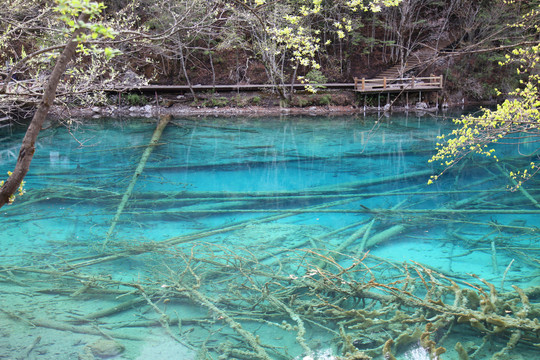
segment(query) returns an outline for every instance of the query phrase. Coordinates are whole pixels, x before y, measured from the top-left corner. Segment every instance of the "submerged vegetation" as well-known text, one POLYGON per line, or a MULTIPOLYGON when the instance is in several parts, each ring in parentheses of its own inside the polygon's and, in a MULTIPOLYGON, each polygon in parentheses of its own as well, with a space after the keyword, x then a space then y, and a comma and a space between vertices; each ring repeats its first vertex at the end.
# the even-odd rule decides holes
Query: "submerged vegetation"
MULTIPOLYGON (((48 154, 39 166, 44 185, 33 185, 23 198, 7 208, 2 222, 19 224, 6 230, 7 239, 24 239, 3 250, 7 257, 0 270, 2 293, 13 300, 1 310, 15 324, 65 332, 72 339, 74 356, 97 355, 93 341, 97 336, 115 340, 113 349, 124 349, 126 358, 136 358, 140 348, 154 340, 153 331, 162 342, 184 349, 186 359, 411 359, 509 359, 536 353, 539 342, 538 229, 535 220, 540 211, 534 202, 540 192, 536 186, 524 192, 507 193, 502 167, 486 162, 467 161, 437 181, 435 190, 424 184, 432 170, 422 169, 440 125, 420 131, 416 119, 391 119, 375 132, 370 122, 359 119, 298 119, 294 122, 265 118, 248 121, 215 119, 163 119, 148 143, 153 124, 115 124, 116 131, 99 140, 104 148, 90 146, 79 151, 89 157, 80 157, 72 148, 70 158, 81 168, 51 173, 48 154), (118 135, 121 127, 134 127, 133 133, 122 140, 118 135), (118 163, 103 160, 103 154, 114 154, 118 163), (37 242, 33 249, 27 248, 27 241, 37 242), (363 143, 361 134, 374 138, 363 143), (58 228, 66 228, 66 233, 58 235, 58 228)), ((500 156, 504 167, 521 164, 519 157, 500 156)), ((93 137, 90 124, 81 127, 81 142, 93 137)), ((52 138, 46 152, 63 146, 52 138)), ((33 352, 47 347, 38 343, 28 349, 33 352)))
POLYGON ((138 336, 130 335, 129 329, 162 326, 171 338, 197 353, 198 359, 292 359, 298 347, 309 358, 317 358, 330 343, 317 343, 312 337, 331 338, 340 355, 324 359, 369 359, 376 358, 395 359, 396 353, 418 346, 426 354, 420 359, 440 359, 446 351, 455 350, 449 358, 462 360, 481 358, 492 342, 506 341, 506 346, 498 346, 491 359, 506 359, 520 342, 532 347, 540 327, 537 319, 540 314, 537 304, 529 299, 538 297, 538 288, 523 290, 513 285, 513 291, 498 291, 494 285, 482 280, 483 285, 470 285, 473 280, 442 274, 418 264, 401 265, 366 254, 363 258, 351 258, 352 264, 345 269, 332 259, 333 253, 323 254, 313 250, 281 250, 288 264, 270 266, 261 262, 260 257, 267 257, 266 250, 274 253, 279 244, 267 244, 267 250, 257 247, 257 254, 246 249, 201 242, 190 249, 169 249, 193 236, 162 242, 67 262, 59 268, 47 270, 36 267, 8 267, 10 274, 5 281, 30 285, 35 294, 57 294, 83 303, 106 297, 116 300, 112 306, 92 313, 79 314, 63 321, 36 318, 22 310, 14 312, 3 308, 3 312, 15 319, 35 326, 119 339, 138 340, 138 336), (164 259, 164 263, 152 265, 161 270, 150 280, 133 283, 115 280, 80 270, 140 253, 152 253, 164 259), (133 308, 149 308, 155 315, 150 319, 118 323, 114 321, 115 315, 133 308), (210 316, 188 316, 168 313, 167 308, 187 301, 206 310, 210 316), (202 342, 188 335, 196 327, 203 327, 210 335, 202 342), (471 337, 482 341, 455 341, 456 334, 472 332, 471 337), (291 338, 283 342, 285 346, 274 345, 276 336, 291 338), (47 278, 48 287, 37 285, 47 278), (92 323, 99 323, 100 331, 92 327, 92 323), (443 344, 451 344, 455 349, 446 349, 443 344), (266 333, 260 328, 271 328, 266 333), (379 271, 385 266, 384 274, 379 271))

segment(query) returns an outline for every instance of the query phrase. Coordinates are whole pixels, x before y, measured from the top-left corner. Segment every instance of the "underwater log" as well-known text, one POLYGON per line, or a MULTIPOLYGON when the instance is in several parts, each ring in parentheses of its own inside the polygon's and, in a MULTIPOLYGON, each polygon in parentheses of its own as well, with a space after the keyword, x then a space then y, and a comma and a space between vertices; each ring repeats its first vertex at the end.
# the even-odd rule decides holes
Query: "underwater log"
POLYGON ((106 236, 102 247, 105 248, 111 236, 129 198, 139 177, 142 173, 149 157, 154 148, 158 143, 164 129, 171 119, 172 115, 165 115, 167 116, 162 116, 154 132, 150 142, 143 154, 127 188, 117 209, 116 215, 114 217, 106 236))

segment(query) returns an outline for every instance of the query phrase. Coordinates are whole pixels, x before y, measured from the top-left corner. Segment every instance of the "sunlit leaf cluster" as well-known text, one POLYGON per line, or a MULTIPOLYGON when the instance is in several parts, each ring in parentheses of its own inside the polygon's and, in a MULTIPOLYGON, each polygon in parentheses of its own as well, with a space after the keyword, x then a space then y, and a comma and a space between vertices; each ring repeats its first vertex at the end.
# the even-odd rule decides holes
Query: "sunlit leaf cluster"
MULTIPOLYGON (((441 141, 437 144, 437 152, 429 161, 444 168, 438 175, 433 175, 429 181, 429 184, 468 155, 477 154, 492 158, 498 161, 493 145, 499 142, 507 143, 519 137, 540 135, 540 112, 538 106, 538 89, 529 83, 525 90, 521 91, 522 98, 509 100, 497 106, 496 110, 485 110, 481 116, 468 115, 453 121, 460 126, 447 135, 442 135, 437 138, 441 141), (516 136, 510 140, 509 136, 516 136)), ((527 179, 537 171, 537 164, 533 161, 530 166, 536 171, 524 173, 527 179)), ((522 172, 514 172, 514 176, 519 177, 522 172)), ((521 179, 517 182, 525 180, 521 179)))
MULTIPOLYGON (((506 65, 512 63, 517 63, 517 70, 522 86, 509 94, 511 98, 498 105, 495 110, 484 110, 481 116, 472 115, 466 116, 453 121, 459 126, 449 134, 440 136, 437 145, 437 152, 429 161, 444 169, 431 177, 428 183, 435 181, 445 172, 467 156, 478 154, 498 160, 493 147, 496 143, 519 145, 521 142, 530 143, 540 142, 540 79, 539 75, 540 43, 534 43, 517 48, 511 51, 499 65, 506 65)), ((513 190, 518 188, 526 181, 538 173, 540 164, 540 149, 536 146, 534 151, 518 154, 530 160, 525 168, 509 171, 514 183, 509 188, 513 190)), ((540 10, 540 5, 536 5, 534 9, 523 16, 521 22, 512 26, 519 27, 527 27, 527 31, 537 37, 540 33, 538 25, 540 10)))
POLYGON ((114 29, 94 20, 105 9, 105 5, 101 2, 88 0, 55 0, 56 4, 54 10, 60 14, 59 19, 67 25, 63 36, 68 37, 75 29, 82 28, 86 30, 79 35, 78 39, 79 43, 77 50, 85 55, 90 55, 94 53, 104 54, 109 59, 120 53, 117 49, 113 49, 109 47, 102 48, 94 44, 89 46, 85 45, 87 42, 99 39, 114 39, 117 33, 114 29), (87 14, 90 21, 83 21, 78 17, 82 14, 87 14))
MULTIPOLYGON (((24 189, 25 181, 22 181, 17 191, 17 195, 19 196, 21 196, 25 194, 26 192, 25 187, 24 189)), ((8 203, 10 204, 14 202, 16 198, 16 194, 12 194, 9 198, 9 202, 8 203)), ((4 185, 5 180, 0 180, 0 188, 3 184, 4 185)), ((9 171, 7 173, 8 176, 11 176, 13 172, 9 171)))
MULTIPOLYGON (((279 55, 287 54, 287 59, 292 63, 294 68, 301 66, 307 69, 320 70, 321 66, 318 57, 321 53, 322 46, 329 46, 333 40, 327 39, 323 43, 321 30, 314 25, 318 21, 331 23, 329 29, 333 30, 337 39, 345 39, 353 30, 353 22, 350 15, 358 11, 368 11, 377 12, 388 6, 397 6, 402 0, 374 0, 368 1, 348 0, 338 1, 331 4, 325 3, 321 0, 297 0, 294 5, 281 7, 283 12, 280 16, 285 22, 271 21, 271 17, 265 17, 266 23, 264 27, 271 36, 266 40, 267 44, 263 49, 275 51, 279 55), (349 15, 332 20, 327 15, 339 8, 345 9, 349 15), (274 45, 268 44, 274 41, 274 45)), ((267 3, 261 0, 256 4, 261 5, 267 3)))
POLYGON ((368 2, 361 0, 348 0, 347 5, 354 11, 360 10, 363 11, 370 11, 377 12, 381 11, 383 7, 396 6, 400 4, 402 0, 373 0, 368 2))

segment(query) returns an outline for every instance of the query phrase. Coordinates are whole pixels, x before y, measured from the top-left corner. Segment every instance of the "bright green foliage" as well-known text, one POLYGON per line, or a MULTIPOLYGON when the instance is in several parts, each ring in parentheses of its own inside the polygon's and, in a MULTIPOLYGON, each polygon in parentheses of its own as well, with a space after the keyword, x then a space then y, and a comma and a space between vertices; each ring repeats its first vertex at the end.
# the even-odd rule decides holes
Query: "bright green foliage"
POLYGON ((148 100, 143 96, 135 93, 131 93, 126 95, 125 100, 129 106, 143 106, 147 104, 148 100))
MULTIPOLYGON (((314 24, 313 18, 319 16, 326 10, 323 6, 328 6, 327 4, 323 4, 322 0, 302 0, 297 12, 292 12, 284 16, 288 24, 281 28, 273 28, 269 30, 276 36, 277 42, 284 44, 286 48, 292 52, 291 60, 294 63, 317 70, 320 69, 320 65, 317 61, 316 58, 321 46, 320 30, 313 28, 310 24, 314 24)), ((340 1, 336 2, 333 6, 341 5, 353 12, 358 11, 370 11, 377 12, 382 10, 382 7, 389 6, 397 6, 402 0, 373 0, 369 1, 357 0, 348 0, 339 5, 340 1)), ((353 30, 351 18, 344 17, 333 23, 334 30, 338 38, 342 39, 353 30)), ((331 40, 328 40, 325 45, 329 44, 331 40)))
POLYGON ((314 68, 305 75, 307 76, 299 76, 298 79, 303 83, 310 84, 306 86, 306 90, 310 92, 315 93, 319 89, 326 87, 317 84, 323 84, 327 82, 327 80, 323 73, 317 68, 314 68))
POLYGON ((374 0, 366 2, 362 0, 348 0, 347 5, 354 11, 359 10, 363 11, 367 11, 378 12, 382 10, 382 7, 396 6, 400 4, 402 0, 374 0))
MULTIPOLYGON (((259 19, 264 22, 260 30, 264 30, 269 36, 262 36, 264 46, 260 46, 259 52, 263 60, 271 59, 275 60, 277 55, 282 56, 296 68, 301 66, 309 70, 320 70, 318 58, 321 52, 321 46, 330 44, 332 40, 328 39, 322 45, 321 30, 315 25, 319 23, 330 23, 337 39, 343 39, 353 31, 352 14, 357 11, 371 11, 376 12, 381 11, 383 7, 398 5, 402 0, 340 0, 332 2, 324 2, 320 0, 296 0, 279 3, 279 18, 274 17, 270 11, 263 15, 261 9, 259 19), (328 14, 343 13, 341 17, 332 19, 328 14)), ((260 6, 265 4, 270 8, 271 3, 264 0, 257 0, 255 5, 260 6)), ((283 82, 282 78, 275 83, 283 82)), ((315 87, 309 89, 315 92, 315 87)), ((276 4, 274 9, 278 9, 276 4)))
POLYGON ((91 19, 95 16, 99 14, 105 7, 102 3, 88 0, 55 0, 56 4, 55 10, 62 14, 62 20, 67 23, 71 22, 72 17, 77 17, 81 13, 85 13, 91 15, 91 19))
MULTIPOLYGON (((512 55, 506 55, 506 60, 499 64, 503 65, 518 62, 517 74, 521 76, 526 76, 526 81, 521 80, 523 86, 509 95, 515 97, 497 106, 496 110, 485 110, 481 116, 469 115, 453 121, 461 127, 454 130, 447 136, 443 135, 438 138, 442 142, 437 144, 437 153, 428 161, 440 164, 444 169, 437 175, 433 175, 427 183, 430 184, 446 171, 468 155, 478 154, 498 160, 492 145, 498 142, 518 144, 520 140, 527 139, 537 142, 540 135, 540 78, 538 72, 538 66, 540 58, 540 43, 513 50, 512 55)), ((515 185, 510 189, 515 190, 539 171, 540 163, 538 149, 534 149, 531 153, 521 155, 530 157, 530 162, 527 168, 510 172, 510 176, 515 180, 515 185)), ((540 13, 540 4, 536 8, 524 15, 521 23, 513 26, 522 27, 530 23, 531 19, 537 21, 540 13)), ((534 24, 533 26, 528 26, 528 31, 536 34, 540 33, 538 25, 534 24)))
POLYGON ((68 38, 74 30, 80 28, 84 28, 88 31, 81 33, 78 39, 79 42, 78 51, 85 55, 98 54, 104 54, 107 59, 111 59, 113 56, 118 55, 121 51, 107 47, 102 49, 95 45, 88 47, 83 44, 100 38, 109 39, 114 39, 117 33, 111 28, 95 21, 89 22, 83 22, 76 19, 81 13, 89 15, 91 21, 104 10, 105 6, 100 2, 85 0, 55 0, 57 5, 54 10, 61 14, 59 19, 65 23, 68 27, 65 31, 64 36, 68 38))
MULTIPOLYGON (((518 90, 514 93, 520 97, 512 100, 507 100, 502 104, 497 106, 496 110, 485 110, 481 116, 469 115, 453 121, 461 127, 454 130, 447 136, 441 135, 438 139, 443 141, 437 144, 437 153, 428 161, 438 163, 445 168, 439 175, 433 175, 428 182, 430 184, 446 171, 468 155, 479 154, 498 160, 491 145, 503 141, 507 143, 513 141, 518 137, 523 138, 529 136, 540 136, 540 94, 538 90, 538 77, 533 75, 523 90, 518 90)), ((528 169, 509 173, 517 182, 516 188, 537 173, 540 165, 539 160, 532 160, 528 169)), ((535 151, 534 153, 524 155, 537 159, 538 155, 535 151)))

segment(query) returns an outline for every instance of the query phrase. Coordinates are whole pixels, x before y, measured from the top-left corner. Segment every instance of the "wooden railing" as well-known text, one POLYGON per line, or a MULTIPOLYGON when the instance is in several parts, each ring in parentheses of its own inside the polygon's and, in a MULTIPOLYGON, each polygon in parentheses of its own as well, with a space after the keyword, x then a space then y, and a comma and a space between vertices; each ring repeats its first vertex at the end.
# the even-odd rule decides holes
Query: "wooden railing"
POLYGON ((421 77, 401 78, 388 78, 376 79, 354 78, 354 90, 360 92, 374 92, 395 91, 404 90, 408 91, 431 90, 435 90, 442 89, 443 85, 443 75, 438 76, 421 77))

